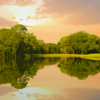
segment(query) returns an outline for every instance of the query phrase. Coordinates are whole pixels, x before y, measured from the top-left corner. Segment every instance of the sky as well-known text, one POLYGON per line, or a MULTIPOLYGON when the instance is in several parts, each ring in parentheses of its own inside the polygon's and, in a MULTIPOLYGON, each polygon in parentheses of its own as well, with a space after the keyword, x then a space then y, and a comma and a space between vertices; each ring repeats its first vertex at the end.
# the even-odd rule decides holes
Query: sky
POLYGON ((30 33, 32 32, 38 38, 36 39, 40 39, 44 40, 45 43, 49 43, 49 42, 53 43, 57 43, 60 39, 61 37, 70 35, 71 34, 80 31, 85 31, 89 33, 90 34, 94 34, 98 36, 100 36, 100 28, 99 30, 100 24, 100 0, 0 0, 0 28, 10 28, 15 25, 17 24, 21 24, 25 25, 30 33))

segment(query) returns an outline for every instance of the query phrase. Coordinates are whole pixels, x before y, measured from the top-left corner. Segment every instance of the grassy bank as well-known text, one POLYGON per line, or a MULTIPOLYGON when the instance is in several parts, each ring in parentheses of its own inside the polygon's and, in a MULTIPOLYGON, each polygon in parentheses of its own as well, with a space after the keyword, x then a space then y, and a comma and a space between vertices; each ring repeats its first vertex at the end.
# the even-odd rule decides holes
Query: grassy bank
MULTIPOLYGON (((32 57, 30 56, 35 57, 79 57, 93 60, 100 60, 100 53, 96 54, 82 54, 84 55, 80 54, 32 54, 34 55, 25 54, 25 58, 28 59, 32 57)), ((2 56, 0 56, 0 59, 2 59, 2 56)))
POLYGON ((35 54, 31 56, 34 57, 79 57, 93 60, 100 60, 100 54, 35 54))
POLYGON ((31 56, 36 57, 77 57, 88 58, 88 57, 92 58, 96 57, 94 58, 100 58, 100 54, 35 54, 31 56))
POLYGON ((32 55, 32 57, 78 57, 80 55, 78 54, 36 54, 32 55))

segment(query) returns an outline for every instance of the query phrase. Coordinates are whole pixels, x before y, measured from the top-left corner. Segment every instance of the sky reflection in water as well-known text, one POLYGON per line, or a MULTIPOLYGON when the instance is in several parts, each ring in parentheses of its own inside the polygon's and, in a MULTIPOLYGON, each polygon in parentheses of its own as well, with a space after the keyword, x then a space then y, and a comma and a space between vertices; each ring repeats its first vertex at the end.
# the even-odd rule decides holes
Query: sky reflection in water
POLYGON ((8 63, 6 60, 6 65, 5 67, 4 62, 0 62, 3 67, 0 66, 0 74, 1 72, 0 78, 1 76, 0 83, 0 100, 44 100, 100 100, 100 95, 99 97, 100 89, 100 67, 100 62, 98 61, 93 61, 84 59, 76 58, 66 58, 68 59, 62 58, 47 58, 45 59, 38 59, 28 60, 20 62, 16 61, 12 61, 12 64, 8 64, 9 60, 8 63), (29 83, 25 86, 26 88, 19 89, 15 86, 16 82, 18 82, 19 79, 21 79, 21 82, 29 83), (15 78, 15 77, 10 76, 5 72, 7 72, 6 69, 10 69, 8 71, 10 75, 12 75, 11 71, 14 71, 16 68, 14 67, 17 67, 17 70, 15 74, 16 76, 16 79, 12 79, 15 78), (13 87, 11 87, 12 82, 14 83, 13 87), (23 76, 25 76, 25 79, 22 80, 23 76), (30 80, 26 80, 26 78, 29 78, 31 79, 30 80), (33 78, 31 78, 29 77, 32 77, 33 74, 33 78), (27 67, 28 65, 28 68, 24 68, 27 67))

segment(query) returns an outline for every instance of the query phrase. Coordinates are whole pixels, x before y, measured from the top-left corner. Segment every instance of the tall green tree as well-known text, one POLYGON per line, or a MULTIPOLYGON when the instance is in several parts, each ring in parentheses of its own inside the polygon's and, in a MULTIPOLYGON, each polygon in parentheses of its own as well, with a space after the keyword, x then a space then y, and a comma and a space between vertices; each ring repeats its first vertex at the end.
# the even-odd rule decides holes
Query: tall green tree
POLYGON ((68 54, 68 51, 71 50, 70 42, 69 41, 69 37, 67 36, 63 36, 65 37, 62 37, 58 43, 60 47, 60 52, 67 54, 66 53, 68 54))
POLYGON ((21 34, 26 31, 27 31, 27 29, 24 25, 20 24, 16 24, 18 25, 13 25, 15 26, 11 27, 11 30, 15 30, 17 32, 21 34))

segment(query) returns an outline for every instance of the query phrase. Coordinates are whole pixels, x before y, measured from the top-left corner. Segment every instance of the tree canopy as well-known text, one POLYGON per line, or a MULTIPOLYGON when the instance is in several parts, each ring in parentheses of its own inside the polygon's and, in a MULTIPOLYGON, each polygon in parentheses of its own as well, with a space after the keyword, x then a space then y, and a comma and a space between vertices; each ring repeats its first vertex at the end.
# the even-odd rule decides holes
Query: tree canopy
POLYGON ((70 36, 65 36, 61 37, 61 38, 57 44, 53 43, 46 43, 42 40, 38 40, 34 34, 35 33, 28 33, 28 32, 27 28, 24 25, 18 24, 16 25, 15 25, 9 29, 4 28, 0 29, 0 56, 4 57, 2 58, 9 57, 13 57, 18 58, 20 56, 25 56, 25 54, 53 54, 57 53, 72 54, 83 54, 96 53, 100 53, 100 37, 96 36, 97 35, 90 34, 84 31, 80 31, 69 35, 70 36))
POLYGON ((72 34, 71 35, 62 37, 58 43, 58 44, 60 47, 60 52, 62 53, 66 53, 64 54, 69 53, 73 53, 74 55, 74 53, 78 54, 82 54, 85 53, 83 54, 92 53, 99 53, 100 51, 100 41, 99 43, 100 39, 98 36, 91 34, 88 33, 84 31, 79 31, 81 32, 77 32, 72 34))

